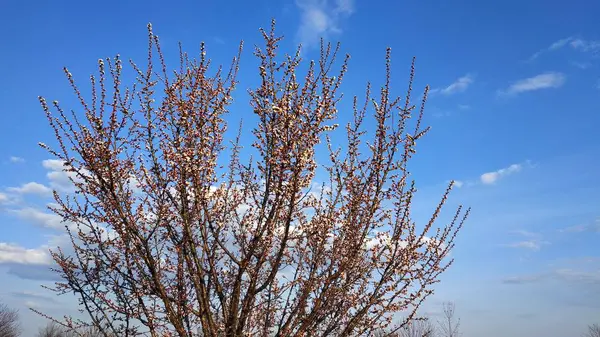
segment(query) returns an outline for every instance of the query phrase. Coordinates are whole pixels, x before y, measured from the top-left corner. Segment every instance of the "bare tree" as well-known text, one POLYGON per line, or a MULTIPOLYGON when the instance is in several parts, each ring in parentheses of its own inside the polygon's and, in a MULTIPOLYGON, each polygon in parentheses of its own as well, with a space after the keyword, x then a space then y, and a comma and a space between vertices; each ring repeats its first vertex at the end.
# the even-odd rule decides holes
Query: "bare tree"
POLYGON ((395 333, 390 333, 385 330, 381 329, 373 332, 373 337, 397 337, 399 336, 397 332, 395 333))
POLYGON ((373 333, 373 337, 436 337, 436 331, 435 327, 428 318, 418 317, 420 318, 414 318, 410 320, 406 320, 404 325, 396 331, 390 333, 390 332, 382 329, 378 330, 373 333))
POLYGON ((436 331, 435 327, 428 318, 422 318, 418 319, 415 319, 411 321, 402 328, 399 332, 398 337, 432 337, 436 336, 436 331))
POLYGON ((451 302, 445 302, 442 304, 443 308, 443 319, 440 321, 438 321, 439 331, 440 337, 457 337, 461 335, 460 330, 460 319, 455 317, 455 303, 451 302))
POLYGON ((15 337, 20 336, 21 328, 18 311, 15 309, 11 309, 6 305, 0 302, 0 337, 15 337))
POLYGON ((600 325, 598 324, 593 324, 588 326, 588 330, 584 335, 584 337, 600 337, 600 325))
MULTIPOLYGON (((68 70, 64 70, 81 104, 82 113, 67 113, 58 103, 39 98, 57 138, 57 146, 41 145, 63 163, 75 187, 76 194, 54 193, 57 205, 51 209, 64 219, 72 242, 72 252, 59 248, 52 253, 63 281, 53 289, 59 293, 74 292, 93 326, 103 326, 102 333, 123 336, 143 335, 158 336, 226 336, 340 336, 369 335, 378 330, 397 331, 407 322, 391 323, 395 312, 408 312, 408 322, 452 260, 446 258, 468 213, 458 208, 446 225, 434 225, 453 185, 444 192, 429 221, 418 227, 411 218, 410 205, 416 190, 407 166, 415 151, 416 142, 430 130, 422 125, 427 88, 418 109, 411 101, 414 61, 405 100, 391 95, 390 53, 387 49, 385 82, 375 99, 368 84, 363 105, 355 96, 352 121, 346 126, 347 142, 342 156, 328 135, 336 129, 337 104, 341 98, 339 89, 348 65, 348 57, 336 62, 339 46, 321 43, 320 58, 300 74, 300 47, 293 55, 277 56, 281 38, 274 34, 274 21, 270 31, 261 30, 266 47, 256 49, 260 86, 250 91, 250 104, 258 124, 253 130, 252 150, 242 160, 242 127, 229 147, 223 144, 228 109, 237 80, 239 54, 228 70, 212 69, 203 44, 198 61, 181 52, 179 70, 169 71, 156 36, 149 25, 148 63, 145 69, 131 62, 138 79, 134 87, 123 87, 121 58, 99 60, 99 77, 91 76, 92 97, 85 99, 68 70), (315 152, 323 141, 328 179, 324 182, 316 181, 315 152), (374 116, 373 138, 365 145, 364 118, 371 108, 374 116), (220 164, 227 149, 229 164, 220 164)), ((78 321, 68 318, 63 324, 74 327, 78 321)))
POLYGON ((73 334, 69 332, 65 331, 68 330, 55 322, 50 321, 46 326, 40 328, 38 332, 37 337, 69 337, 73 336, 73 334))
POLYGON ((60 323, 54 321, 50 321, 47 325, 39 329, 37 337, 100 337, 104 335, 98 328, 86 326, 81 327, 74 329, 69 328, 60 324, 60 323))

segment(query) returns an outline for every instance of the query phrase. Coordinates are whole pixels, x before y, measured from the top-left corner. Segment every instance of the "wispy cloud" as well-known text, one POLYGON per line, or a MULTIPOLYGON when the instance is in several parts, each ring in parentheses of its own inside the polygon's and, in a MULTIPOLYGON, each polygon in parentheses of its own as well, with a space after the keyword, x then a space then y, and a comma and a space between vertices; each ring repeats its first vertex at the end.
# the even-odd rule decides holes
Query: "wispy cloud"
POLYGON ((14 193, 23 194, 33 194, 43 196, 47 196, 51 194, 52 190, 46 186, 42 184, 35 182, 30 182, 18 187, 11 187, 6 190, 14 193))
POLYGON ((505 247, 516 248, 522 248, 531 250, 535 251, 539 251, 541 247, 541 243, 539 241, 531 240, 527 240, 525 241, 521 241, 505 245, 507 246, 505 247))
POLYGON ((551 51, 559 49, 563 47, 573 39, 570 37, 568 38, 567 38, 556 41, 550 45, 547 49, 547 50, 551 51))
POLYGON ((593 65, 589 62, 569 61, 570 65, 574 66, 575 67, 583 70, 587 69, 593 65))
POLYGON ((529 237, 537 237, 541 234, 538 233, 525 230, 515 230, 510 232, 513 234, 529 237))
POLYGON ((569 43, 572 39, 573 38, 569 37, 567 38, 561 39, 552 43, 551 45, 534 53, 529 59, 531 61, 536 59, 545 53, 563 48, 563 47, 569 43))
POLYGON ((8 212, 15 215, 23 220, 31 223, 38 226, 51 229, 60 230, 65 229, 65 223, 63 222, 61 217, 55 214, 51 213, 44 212, 38 209, 28 207, 19 209, 9 210, 8 212))
POLYGON ((510 85, 507 89, 498 91, 498 94, 503 95, 514 95, 526 92, 554 88, 558 88, 562 86, 565 82, 566 78, 564 74, 556 72, 548 72, 535 76, 519 80, 510 85))
POLYGON ((532 55, 529 59, 530 62, 540 57, 541 55, 568 47, 574 50, 586 53, 590 53, 595 56, 600 55, 600 41, 594 40, 589 40, 578 38, 572 36, 558 40, 554 42, 547 47, 538 51, 532 55))
MULTIPOLYGON (((454 187, 460 188, 465 187, 469 188, 470 187, 481 185, 492 185, 498 182, 502 178, 511 175, 520 171, 524 168, 529 167, 536 167, 529 159, 523 163, 513 164, 507 167, 499 169, 495 171, 487 172, 480 175, 479 177, 466 180, 454 180, 454 187)), ((524 232, 513 232, 518 234, 525 235, 524 232)), ((451 180, 447 180, 446 183, 449 184, 451 180)))
POLYGON ((449 85, 443 88, 436 88, 431 90, 430 93, 432 94, 436 93, 440 93, 444 95, 451 95, 463 92, 467 90, 470 85, 474 82, 474 76, 470 74, 465 75, 459 78, 449 85))
POLYGON ((340 25, 341 21, 351 15, 354 11, 354 0, 296 0, 296 5, 300 11, 300 25, 297 32, 297 39, 302 43, 305 48, 310 48, 319 44, 320 38, 326 38, 333 34, 338 34, 342 32, 340 25))
POLYGON ((49 281, 58 281, 60 277, 52 268, 57 266, 56 265, 50 253, 50 249, 60 246, 64 248, 67 255, 72 254, 72 248, 70 245, 70 240, 67 234, 50 235, 46 243, 35 248, 27 248, 18 244, 6 242, 0 242, 0 265, 7 267, 7 273, 23 279, 49 281))
POLYGON ((536 286, 543 284, 558 286, 553 291, 552 295, 559 304, 592 308, 597 311, 600 307, 595 294, 600 293, 600 259, 596 256, 570 256, 572 257, 562 258, 548 262, 549 269, 536 272, 521 274, 506 278, 501 281, 505 284, 515 286, 536 286))
POLYGON ((43 248, 32 249, 28 249, 21 246, 9 243, 0 242, 0 264, 23 264, 44 265, 48 265, 52 260, 47 250, 43 248))
POLYGON ((600 41, 590 40, 581 39, 577 38, 579 39, 574 39, 569 42, 570 46, 575 49, 584 52, 590 52, 595 54, 600 53, 600 41))
POLYGON ((501 283, 510 284, 523 284, 539 282, 540 280, 544 279, 545 275, 541 275, 535 274, 537 275, 529 275, 515 276, 504 278, 501 283))
MULTIPOLYGON (((62 192, 72 192, 74 189, 73 181, 81 181, 81 178, 78 177, 77 173, 68 171, 65 168, 63 160, 53 159, 42 160, 42 166, 49 171, 46 175, 49 181, 49 184, 52 188, 62 192)), ((81 171, 81 172, 85 174, 85 171, 81 171)))
POLYGON ((598 218, 592 223, 585 224, 572 226, 559 230, 562 232, 578 233, 587 232, 593 232, 600 233, 600 218, 598 218))
POLYGON ((35 292, 29 291, 15 291, 10 294, 14 297, 21 300, 27 299, 35 302, 40 301, 50 303, 57 303, 56 299, 47 295, 35 292))
POLYGON ((216 36, 214 36, 213 39, 214 42, 218 44, 222 44, 220 45, 226 44, 225 40, 223 38, 216 36))
POLYGON ((518 230, 511 233, 515 234, 519 236, 525 237, 525 240, 523 240, 503 245, 503 246, 507 247, 512 248, 526 249, 534 251, 539 251, 543 245, 551 244, 543 239, 541 234, 523 230, 518 230))
POLYGON ((21 200, 20 196, 16 194, 12 193, 6 193, 0 192, 0 205, 7 205, 5 206, 18 204, 21 200))
POLYGON ((15 156, 11 156, 9 159, 11 163, 24 163, 25 161, 25 159, 21 157, 15 156))
POLYGON ((481 183, 488 185, 494 184, 501 178, 512 174, 521 171, 522 167, 522 164, 513 164, 508 167, 504 168, 494 171, 485 173, 480 176, 481 183))
POLYGON ((444 182, 447 184, 451 184, 449 183, 452 181, 454 182, 453 187, 456 188, 462 188, 465 184, 465 182, 460 180, 459 180, 448 180, 444 182))
POLYGON ((471 108, 469 105, 462 104, 458 104, 455 108, 447 108, 441 109, 437 107, 432 107, 427 111, 432 111, 432 116, 438 118, 445 117, 449 117, 468 110, 471 108))
POLYGON ((600 271, 580 271, 564 268, 566 269, 558 269, 545 273, 526 275, 505 278, 502 283, 511 284, 521 284, 534 283, 553 280, 573 284, 593 284, 599 287, 600 283, 600 271))
POLYGON ((454 180, 454 186, 458 188, 461 188, 464 184, 464 182, 459 180, 454 180))
POLYGON ((7 273, 15 276, 19 278, 28 280, 49 281, 61 281, 60 275, 51 269, 57 267, 52 265, 53 261, 49 263, 37 264, 23 264, 7 263, 8 269, 7 273))

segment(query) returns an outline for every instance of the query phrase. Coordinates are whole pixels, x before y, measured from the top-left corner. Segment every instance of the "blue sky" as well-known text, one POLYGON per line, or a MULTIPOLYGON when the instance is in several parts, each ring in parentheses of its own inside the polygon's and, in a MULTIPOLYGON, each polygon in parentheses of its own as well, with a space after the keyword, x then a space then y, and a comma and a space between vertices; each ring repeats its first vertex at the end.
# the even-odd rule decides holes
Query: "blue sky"
MULTIPOLYGON (((556 1, 378 1, 344 0, 228 1, 102 1, 24 1, 4 0, 0 6, 0 183, 0 300, 21 310, 27 336, 43 321, 25 309, 32 305, 57 314, 74 311, 67 300, 50 297, 39 285, 47 281, 47 247, 62 242, 56 218, 47 214, 44 205, 50 201, 50 189, 67 189, 64 176, 37 142, 52 143, 53 136, 37 100, 39 94, 68 106, 77 107, 61 69, 64 65, 83 82, 95 69, 97 59, 119 54, 124 58, 145 61, 146 24, 151 21, 169 58, 175 56, 178 40, 191 52, 204 40, 210 57, 219 63, 228 63, 242 38, 246 44, 233 119, 249 113, 245 90, 255 84, 257 63, 251 54, 252 45, 260 42, 259 27, 267 27, 272 17, 277 19, 279 32, 287 36, 282 46, 288 50, 299 42, 304 42, 306 59, 317 58, 316 42, 320 36, 342 43, 342 51, 352 55, 343 90, 347 95, 362 94, 367 79, 379 85, 383 79, 385 47, 393 47, 393 90, 403 96, 411 58, 417 56, 417 89, 429 84, 433 91, 427 106, 425 120, 433 129, 421 143, 412 169, 420 191, 415 206, 415 219, 424 219, 433 208, 447 181, 454 178, 463 185, 454 191, 448 206, 463 204, 473 207, 473 213, 459 237, 453 256, 457 259, 423 310, 435 319, 442 301, 455 301, 465 336, 564 337, 582 334, 587 324, 600 322, 600 138, 596 129, 600 122, 600 2, 576 0, 567 3, 556 1)), ((348 118, 341 104, 340 121, 348 118)))

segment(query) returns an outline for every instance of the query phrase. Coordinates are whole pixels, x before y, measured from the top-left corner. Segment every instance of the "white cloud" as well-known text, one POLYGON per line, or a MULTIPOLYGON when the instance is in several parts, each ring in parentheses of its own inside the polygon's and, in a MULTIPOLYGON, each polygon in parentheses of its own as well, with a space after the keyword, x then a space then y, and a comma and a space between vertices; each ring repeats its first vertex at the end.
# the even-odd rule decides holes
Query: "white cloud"
POLYGON ((297 32, 297 37, 302 44, 307 48, 315 46, 319 44, 320 38, 326 38, 332 34, 338 34, 343 31, 339 26, 341 20, 351 15, 354 11, 354 4, 353 0, 296 0, 296 5, 300 11, 300 25, 297 32))
POLYGON ((522 79, 515 82, 506 89, 498 92, 500 94, 509 95, 513 95, 526 92, 544 89, 557 88, 561 87, 565 82, 566 78, 564 74, 555 72, 548 72, 539 75, 528 78, 522 79))
POLYGON ((565 38, 554 42, 548 47, 541 50, 540 50, 532 55, 529 59, 529 61, 534 61, 532 60, 536 59, 543 54, 550 51, 554 51, 562 48, 570 42, 572 38, 570 36, 569 38, 565 38))
POLYGON ((11 163, 24 163, 25 161, 25 159, 21 157, 15 156, 11 156, 9 160, 10 160, 11 163))
POLYGON ((573 61, 569 62, 569 63, 573 66, 583 70, 588 69, 592 64, 588 62, 584 62, 573 61))
POLYGON ((522 248, 529 249, 535 251, 539 251, 541 247, 542 244, 546 243, 545 241, 529 240, 525 240, 527 241, 522 241, 506 245, 507 247, 516 248, 522 248))
POLYGON ((563 47, 569 42, 570 42, 572 38, 568 37, 570 38, 565 38, 557 41, 551 44, 548 48, 548 50, 555 50, 559 49, 563 47))
POLYGON ((522 169, 522 164, 513 164, 508 167, 500 169, 496 171, 490 172, 485 173, 480 176, 480 181, 484 184, 494 184, 502 177, 518 172, 522 169))
POLYGON ((600 52, 600 41, 586 40, 578 38, 577 39, 573 39, 569 44, 572 48, 583 52, 587 52, 596 53, 600 52))
POLYGON ((51 263, 52 259, 47 249, 44 247, 33 249, 29 249, 10 243, 0 242, 0 264, 20 264, 43 265, 47 265, 51 263))
POLYGON ((532 232, 524 230, 514 230, 516 231, 512 231, 511 233, 528 237, 538 237, 541 235, 538 233, 532 232))
POLYGON ((351 14, 354 12, 354 1, 352 0, 335 0, 336 6, 336 10, 340 12, 351 14))
POLYGON ((456 81, 444 88, 439 88, 431 90, 431 93, 436 93, 438 92, 444 95, 450 95, 466 91, 469 86, 474 82, 474 77, 469 74, 464 76, 457 79, 456 81))
POLYGON ((64 161, 57 159, 46 159, 48 160, 43 160, 42 164, 44 168, 54 171, 62 171, 64 168, 64 161))
POLYGON ((61 230, 65 228, 65 224, 60 216, 52 213, 48 213, 37 209, 28 207, 28 208, 17 209, 9 210, 9 212, 15 215, 23 220, 31 223, 38 226, 52 229, 61 230))
POLYGON ((556 51, 568 47, 574 50, 579 51, 585 53, 591 53, 592 55, 596 55, 600 53, 600 41, 594 40, 587 40, 580 38, 571 37, 567 37, 556 41, 546 48, 540 50, 532 55, 529 59, 529 61, 533 61, 542 55, 546 53, 556 51))
POLYGON ((71 190, 73 185, 69 178, 73 176, 73 174, 64 170, 63 161, 55 159, 49 159, 42 162, 43 167, 51 171, 47 173, 47 177, 50 181, 50 185, 54 188, 58 190, 71 190))
POLYGON ((448 117, 452 115, 454 111, 450 110, 443 110, 435 107, 431 109, 428 109, 433 111, 432 116, 437 118, 448 117))
POLYGON ((465 184, 465 182, 460 180, 448 180, 447 179, 446 184, 450 184, 450 182, 454 181, 453 187, 458 188, 460 188, 464 186, 465 184))
POLYGON ((17 244, 4 242, 0 242, 0 265, 4 265, 8 268, 6 273, 22 279, 42 281, 61 281, 59 275, 50 268, 55 264, 49 250, 59 245, 64 246, 69 250, 69 240, 67 235, 50 236, 47 243, 36 248, 26 248, 17 244))
POLYGON ((566 228, 559 230, 562 232, 567 232, 578 233, 587 231, 588 226, 586 225, 577 225, 573 226, 570 226, 566 228))
MULTIPOLYGON (((469 110, 471 108, 469 105, 463 104, 459 104, 453 109, 441 109, 437 107, 431 107, 427 110, 432 112, 432 116, 438 118, 445 117, 449 117, 458 113, 469 110)), ((439 93, 439 89, 435 89, 438 91, 439 93)))
POLYGON ((47 196, 51 194, 52 190, 44 185, 36 182, 30 182, 18 187, 11 187, 7 189, 8 191, 20 194, 34 194, 42 196, 47 196))
POLYGON ((20 203, 20 198, 19 196, 14 194, 15 193, 6 193, 0 192, 0 205, 13 205, 18 203, 19 201, 20 203))
POLYGON ((24 305, 29 308, 33 308, 38 310, 42 308, 41 304, 37 302, 29 300, 28 300, 24 302, 24 305))
MULTIPOLYGON (((63 192, 71 192, 75 189, 73 183, 71 180, 72 178, 75 182, 82 181, 75 172, 69 172, 65 170, 64 161, 56 159, 47 159, 42 162, 43 167, 50 171, 47 173, 47 177, 50 181, 50 186, 58 191, 63 192)), ((86 174, 88 171, 82 170, 82 174, 86 174)))
POLYGON ((520 236, 528 237, 526 238, 528 239, 520 241, 504 245, 505 247, 516 248, 528 249, 534 251, 539 251, 543 245, 551 244, 547 241, 543 240, 542 236, 541 234, 524 230, 519 230, 515 231, 512 231, 512 233, 520 236))
POLYGON ((585 224, 572 226, 559 230, 562 232, 580 233, 585 232, 593 232, 600 233, 600 218, 598 218, 592 223, 585 224))
POLYGON ((57 302, 55 298, 47 296, 46 294, 31 291, 27 290, 23 290, 21 291, 15 291, 11 293, 12 296, 16 298, 23 299, 27 299, 39 301, 43 301, 48 302, 55 303, 57 302))

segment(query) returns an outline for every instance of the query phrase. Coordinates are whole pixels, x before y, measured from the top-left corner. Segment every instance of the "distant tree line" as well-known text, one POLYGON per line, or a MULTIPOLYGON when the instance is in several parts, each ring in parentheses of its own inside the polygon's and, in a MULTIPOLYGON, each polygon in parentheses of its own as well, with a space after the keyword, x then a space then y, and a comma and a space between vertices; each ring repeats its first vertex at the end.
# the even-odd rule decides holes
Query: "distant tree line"
MULTIPOLYGON (((434 323, 430 318, 424 317, 417 317, 399 331, 391 335, 394 337, 457 337, 463 335, 460 331, 460 319, 456 317, 454 302, 445 302, 443 305, 442 317, 434 323)), ((74 329, 64 326, 57 322, 51 321, 47 324, 39 329, 35 337, 104 337, 107 335, 98 328, 91 326, 84 326, 74 329)), ((22 326, 19 319, 19 315, 17 310, 9 308, 7 305, 0 303, 0 337, 18 337, 22 336, 22 326)), ((600 337, 600 324, 591 324, 581 337, 600 337)), ((388 336, 390 335, 384 331, 376 332, 374 337, 388 336)))

